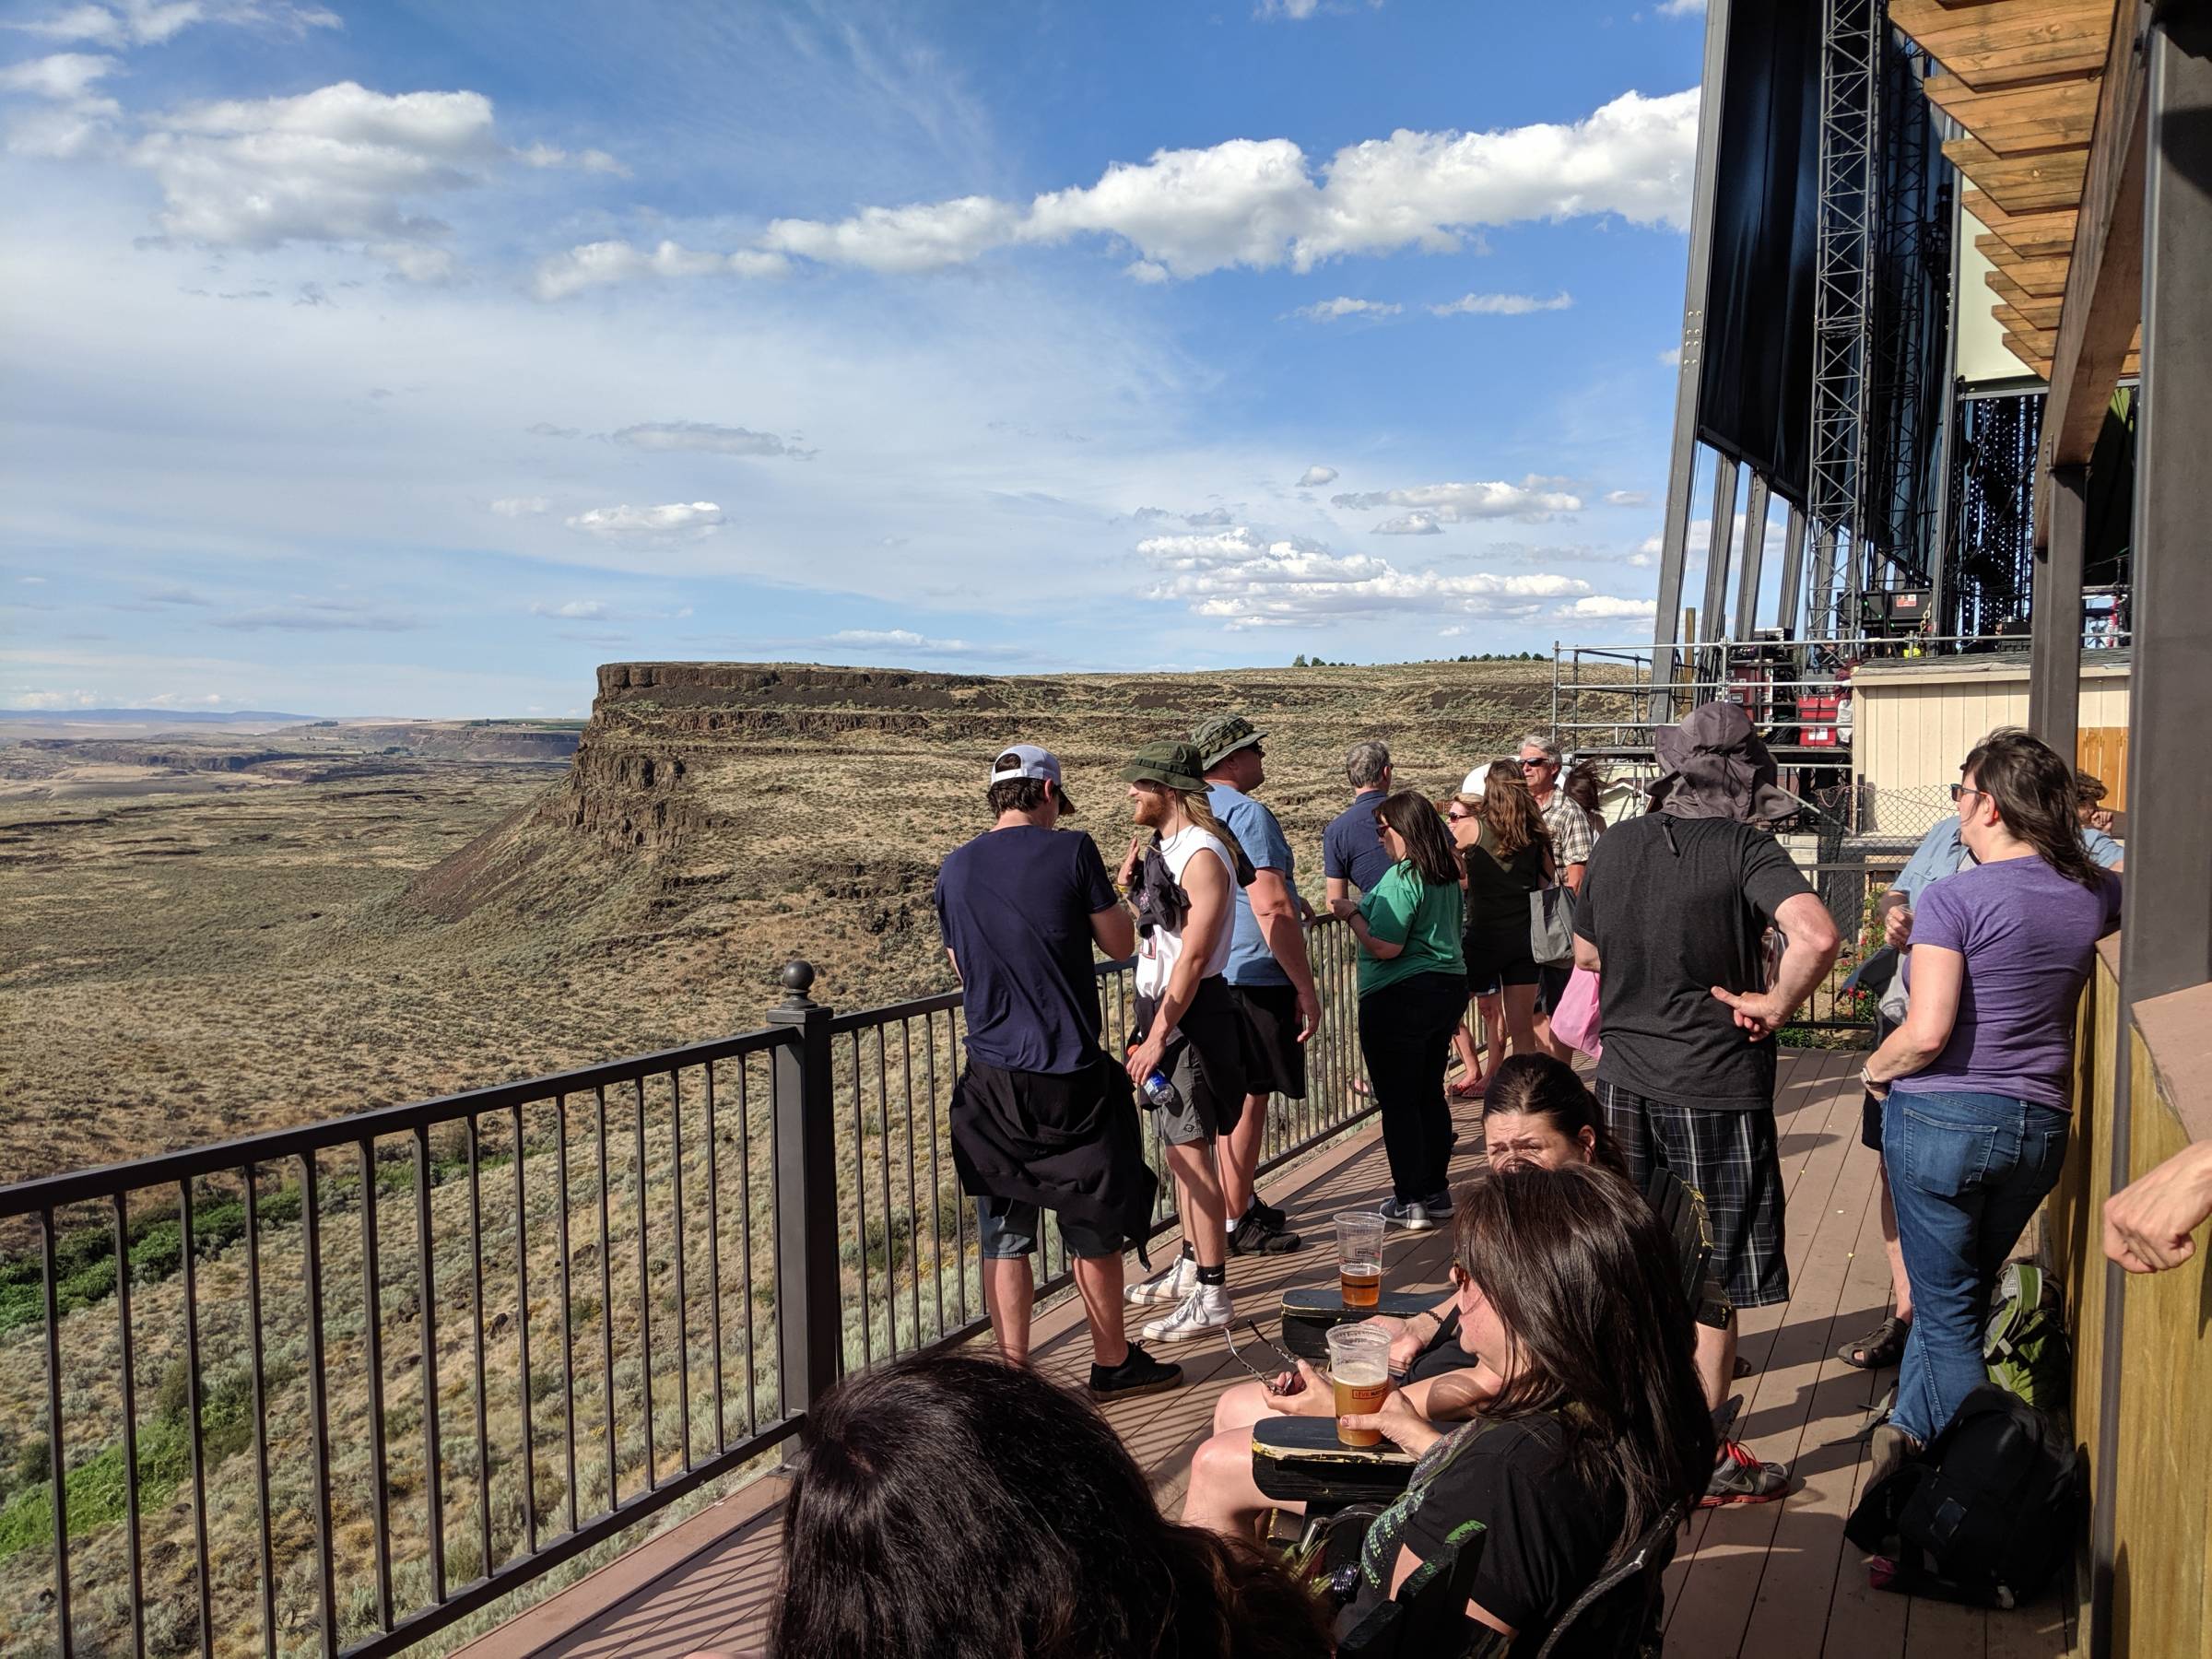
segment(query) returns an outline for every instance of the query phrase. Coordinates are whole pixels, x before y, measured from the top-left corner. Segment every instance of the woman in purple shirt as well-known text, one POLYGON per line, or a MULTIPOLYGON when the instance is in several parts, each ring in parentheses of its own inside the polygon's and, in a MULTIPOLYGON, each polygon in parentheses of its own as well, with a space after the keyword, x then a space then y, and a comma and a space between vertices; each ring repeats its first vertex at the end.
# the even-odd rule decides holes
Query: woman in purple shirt
POLYGON ((1968 1392, 1985 1379, 1981 1339, 1994 1283, 2029 1218, 2059 1177, 2071 1125, 2071 1067, 2076 1009, 2098 938, 2118 923, 2120 881, 2096 866, 2081 844, 2074 817, 2072 769, 2044 744, 2017 728, 1999 728, 1969 754, 1956 787, 1961 840, 1978 863, 1919 894, 1907 970, 1911 1013, 1873 1054, 1862 1075, 1871 1093, 1885 1099, 1882 1146, 1916 1312, 1900 1366, 1897 1405, 1875 1448, 1877 1467, 1922 1447, 1947 1425, 1968 1392))

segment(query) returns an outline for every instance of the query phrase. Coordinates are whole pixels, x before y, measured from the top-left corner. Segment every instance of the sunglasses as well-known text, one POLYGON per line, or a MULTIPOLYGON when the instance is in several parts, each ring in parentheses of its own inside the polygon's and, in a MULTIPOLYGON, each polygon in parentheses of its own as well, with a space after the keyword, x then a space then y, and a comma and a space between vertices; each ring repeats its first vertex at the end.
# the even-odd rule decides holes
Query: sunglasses
POLYGON ((1266 1339, 1253 1322, 1248 1319, 1243 1322, 1247 1334, 1247 1348, 1240 1351, 1233 1326, 1223 1326, 1223 1334, 1233 1360, 1251 1376, 1262 1383, 1266 1393, 1277 1395, 1299 1392, 1302 1389, 1302 1380, 1298 1377, 1297 1361, 1266 1339), (1246 1357, 1247 1352, 1256 1354, 1261 1363, 1257 1364, 1246 1357), (1293 1385, 1288 1388, 1281 1385, 1287 1376, 1293 1385), (1273 1369, 1262 1371, 1261 1365, 1271 1365, 1273 1369))
POLYGON ((1956 805, 1965 796, 1983 794, 1979 790, 1958 782, 1954 782, 1949 785, 1949 794, 1951 801, 1956 805))
POLYGON ((1446 821, 1452 823, 1456 823, 1472 820, 1476 816, 1474 813, 1466 811, 1449 811, 1445 814, 1446 821))

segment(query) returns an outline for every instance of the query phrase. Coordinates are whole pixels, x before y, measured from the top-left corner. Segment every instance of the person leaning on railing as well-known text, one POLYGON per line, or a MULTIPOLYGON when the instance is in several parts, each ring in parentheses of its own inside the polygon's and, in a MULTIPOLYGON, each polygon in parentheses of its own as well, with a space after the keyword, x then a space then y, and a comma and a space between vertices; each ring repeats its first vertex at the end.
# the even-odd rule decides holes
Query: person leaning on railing
POLYGON ((1984 1381, 1983 1330, 1995 1281, 2026 1223, 2058 1179, 2072 1125, 2070 1078, 2076 1006, 2092 964, 2095 940, 2117 924, 2121 883, 2086 853, 2075 816, 2072 769, 2046 745, 2018 728, 1998 728, 1971 751, 1961 767, 1958 823, 1974 866, 1933 885, 1919 898, 1904 971, 1911 1001, 1904 1021, 1874 1053, 1861 1073, 1867 1090, 1884 1100, 1883 1149, 1915 1312, 1900 1363, 1896 1408, 1874 1438, 1875 1465, 1883 1473, 1941 1432, 1969 1392, 1984 1381))
POLYGON ((809 1412, 783 1512, 782 1584, 767 1645, 772 1659, 997 1659, 1050 1654, 1054 1659, 1325 1659, 1331 1646, 1317 1602, 1255 1544, 1168 1522, 1159 1512, 1143 1472, 1097 1410, 1031 1372, 964 1355, 918 1358, 841 1382, 809 1412))

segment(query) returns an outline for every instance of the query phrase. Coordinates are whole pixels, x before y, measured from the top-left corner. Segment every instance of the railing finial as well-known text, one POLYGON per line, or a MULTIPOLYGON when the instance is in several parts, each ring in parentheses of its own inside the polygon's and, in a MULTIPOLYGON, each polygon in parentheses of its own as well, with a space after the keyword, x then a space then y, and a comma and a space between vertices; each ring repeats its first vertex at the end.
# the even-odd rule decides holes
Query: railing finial
POLYGON ((799 1008, 811 1006, 810 989, 816 976, 814 968, 804 959, 793 959, 785 964, 780 974, 781 982, 789 993, 783 1006, 787 1007, 799 1008))

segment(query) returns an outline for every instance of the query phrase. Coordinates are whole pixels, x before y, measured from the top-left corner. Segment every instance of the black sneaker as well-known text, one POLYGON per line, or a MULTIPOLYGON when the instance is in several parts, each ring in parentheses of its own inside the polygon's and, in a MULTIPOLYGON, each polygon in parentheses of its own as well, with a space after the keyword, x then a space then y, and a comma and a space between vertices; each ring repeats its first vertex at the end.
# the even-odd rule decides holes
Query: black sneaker
POLYGON ((1228 1236, 1229 1248, 1234 1255, 1292 1253, 1302 1246, 1302 1235, 1288 1231, 1282 1226, 1282 1213, 1255 1206, 1228 1236))
POLYGON ((1455 1209, 1450 1194, 1447 1190, 1430 1196, 1423 1201, 1420 1206, 1435 1223, 1452 1219, 1455 1209))
POLYGON ((1131 1342, 1124 1361, 1112 1368, 1092 1364, 1087 1389, 1095 1399, 1105 1400, 1148 1395, 1180 1386, 1184 1379, 1181 1366, 1153 1359, 1139 1344, 1131 1342))
POLYGON ((1249 1212, 1265 1219, 1278 1231, 1287 1230, 1287 1213, 1278 1207, 1269 1205, 1258 1199, 1255 1194, 1249 1207, 1249 1212))
POLYGON ((1432 1230, 1435 1224, 1425 1204, 1406 1202, 1394 1198, 1382 1202, 1377 1210, 1387 1224, 1401 1227, 1413 1231, 1432 1230))

